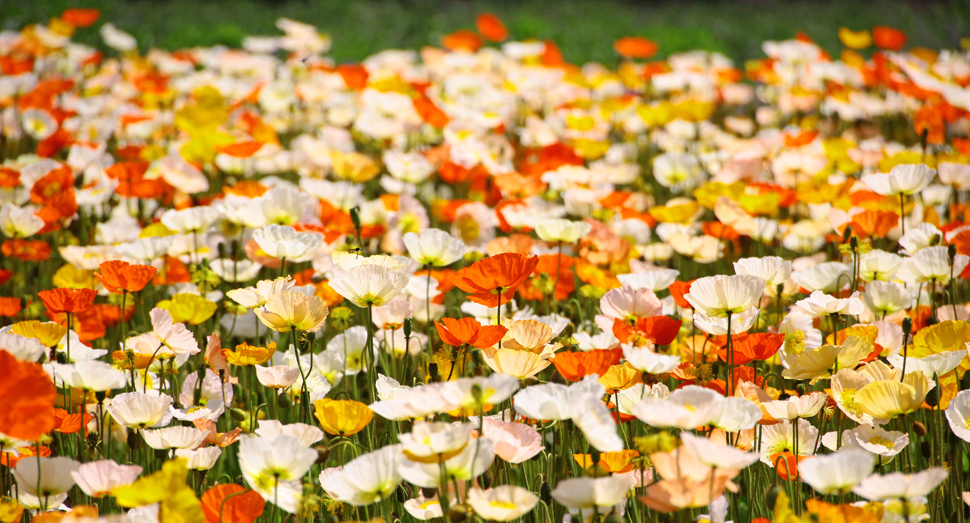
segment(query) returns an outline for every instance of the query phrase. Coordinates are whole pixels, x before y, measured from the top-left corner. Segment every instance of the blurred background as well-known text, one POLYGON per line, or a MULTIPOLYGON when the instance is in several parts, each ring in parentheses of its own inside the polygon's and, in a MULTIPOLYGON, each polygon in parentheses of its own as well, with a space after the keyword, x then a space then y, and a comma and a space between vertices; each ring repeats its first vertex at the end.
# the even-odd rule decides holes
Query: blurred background
MULTIPOLYGON (((418 48, 427 44, 439 44, 441 37, 461 28, 473 29, 476 14, 492 11, 506 23, 512 39, 552 39, 559 45, 566 60, 575 63, 616 60, 611 42, 624 36, 644 36, 660 44, 659 57, 696 48, 721 52, 738 61, 762 57, 761 41, 791 39, 800 30, 833 54, 840 51, 837 29, 843 26, 856 30, 881 25, 903 29, 909 36, 910 46, 959 49, 961 38, 970 37, 970 0, 944 1, 876 0, 872 1, 768 0, 711 1, 529 0, 513 1, 479 0, 0 0, 0 25, 5 29, 18 29, 29 23, 44 22, 69 7, 89 7, 101 9, 103 22, 113 21, 117 27, 134 35, 142 48, 159 47, 168 49, 215 44, 238 46, 246 35, 276 35, 275 20, 280 16, 315 25, 333 37, 332 57, 339 62, 355 62, 383 49, 418 48)), ((91 45, 102 45, 96 31, 80 31, 74 40, 91 45)))

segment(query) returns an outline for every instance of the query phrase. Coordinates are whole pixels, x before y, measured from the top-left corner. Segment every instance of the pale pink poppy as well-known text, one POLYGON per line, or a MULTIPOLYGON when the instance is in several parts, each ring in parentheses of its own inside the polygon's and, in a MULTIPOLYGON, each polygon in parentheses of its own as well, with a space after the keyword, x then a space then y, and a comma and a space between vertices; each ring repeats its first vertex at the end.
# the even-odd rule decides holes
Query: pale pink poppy
POLYGON ((523 423, 507 422, 492 418, 483 418, 483 435, 493 441, 496 455, 509 463, 520 463, 533 457, 543 450, 542 438, 536 429, 523 423))

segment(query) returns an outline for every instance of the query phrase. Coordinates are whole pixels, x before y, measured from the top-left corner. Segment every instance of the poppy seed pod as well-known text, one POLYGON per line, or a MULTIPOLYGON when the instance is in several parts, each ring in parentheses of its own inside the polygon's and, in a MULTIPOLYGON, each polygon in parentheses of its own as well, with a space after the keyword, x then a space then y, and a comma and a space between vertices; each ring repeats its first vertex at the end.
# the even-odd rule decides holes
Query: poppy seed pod
POLYGON ((914 421, 912 425, 912 429, 917 435, 921 437, 926 436, 927 432, 927 428, 925 424, 920 421, 914 421))

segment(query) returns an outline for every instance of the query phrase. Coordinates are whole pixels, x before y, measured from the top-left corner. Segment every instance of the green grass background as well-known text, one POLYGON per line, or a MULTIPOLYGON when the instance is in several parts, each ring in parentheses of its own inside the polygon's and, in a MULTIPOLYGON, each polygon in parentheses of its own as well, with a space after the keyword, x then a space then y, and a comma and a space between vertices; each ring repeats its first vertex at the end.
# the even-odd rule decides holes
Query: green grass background
MULTIPOLYGON (((506 2, 495 0, 295 0, 0 0, 0 27, 16 30, 28 23, 43 22, 68 7, 94 7, 102 10, 102 21, 113 21, 118 27, 135 35, 142 47, 176 48, 220 44, 238 46, 245 35, 278 35, 273 21, 283 16, 315 25, 333 36, 332 57, 339 61, 358 61, 371 54, 388 48, 416 48, 440 41, 440 36, 461 28, 473 28, 476 14, 493 11, 505 21, 514 39, 551 38, 559 44, 567 61, 613 61, 612 41, 619 37, 639 34, 660 43, 661 55, 693 49, 718 50, 737 60, 761 57, 760 43, 766 40, 789 39, 800 29, 832 53, 841 49, 836 32, 841 25, 856 29, 888 24, 908 32, 911 44, 937 48, 957 48, 961 37, 970 36, 970 0, 916 2, 895 0, 856 1, 782 0, 701 1, 529 0, 506 2)), ((75 40, 93 45, 100 45, 96 27, 80 30, 75 40)))

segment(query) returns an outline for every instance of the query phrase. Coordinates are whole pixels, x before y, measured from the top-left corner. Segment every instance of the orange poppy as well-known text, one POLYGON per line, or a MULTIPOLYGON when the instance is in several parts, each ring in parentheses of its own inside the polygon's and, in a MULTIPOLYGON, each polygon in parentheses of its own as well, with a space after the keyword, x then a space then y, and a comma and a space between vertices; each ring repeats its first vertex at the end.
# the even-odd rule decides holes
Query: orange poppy
POLYGON ((55 425, 54 430, 66 434, 78 433, 83 427, 87 436, 87 424, 93 419, 92 415, 85 412, 72 413, 60 408, 55 408, 54 417, 55 415, 55 425))
POLYGON ((692 309, 691 305, 684 297, 690 290, 693 280, 689 281, 691 282, 676 281, 670 285, 669 290, 676 304, 680 307, 686 309, 692 309))
MULTIPOLYGON (((852 217, 852 221, 846 226, 851 226, 854 233, 861 238, 864 239, 870 236, 881 238, 886 236, 890 230, 898 224, 899 218, 898 214, 890 211, 872 210, 867 210, 852 217)), ((841 229, 844 233, 845 226, 841 229)))
POLYGON ((476 19, 475 24, 478 31, 485 39, 494 42, 500 42, 505 40, 508 36, 508 30, 500 19, 495 15, 491 13, 482 13, 476 19))
POLYGON ((809 130, 807 131, 802 131, 796 134, 790 134, 786 133, 784 138, 785 146, 792 148, 804 146, 810 144, 818 135, 820 131, 814 130, 809 130))
POLYGON ((462 29, 442 37, 442 46, 451 51, 461 51, 476 52, 482 47, 483 43, 482 39, 479 35, 472 31, 462 29))
MULTIPOLYGON (((102 307, 98 306, 93 306, 74 315, 71 326, 81 341, 86 342, 99 339, 107 333, 107 328, 102 311, 102 307)), ((48 311, 47 316, 53 321, 63 326, 67 327, 67 314, 48 311)), ((133 311, 133 303, 129 310, 133 311)))
POLYGON ((553 40, 548 39, 543 42, 544 46, 543 54, 541 56, 541 64, 547 67, 561 67, 567 64, 566 63, 563 57, 561 50, 553 40))
POLYGON ((97 291, 90 289, 56 288, 55 289, 40 291, 37 296, 42 300, 49 313, 77 313, 90 309, 97 295, 97 291))
POLYGON ((492 347, 502 339, 507 331, 507 327, 495 325, 482 326, 476 319, 468 317, 459 319, 443 318, 441 322, 435 322, 436 329, 442 341, 446 344, 457 347, 467 344, 480 348, 487 348, 492 347))
POLYGON ((618 363, 623 355, 619 349, 595 349, 588 351, 559 352, 552 359, 553 364, 563 377, 570 381, 578 381, 589 375, 596 374, 601 376, 607 372, 610 367, 618 363))
POLYGON ((14 76, 33 71, 35 61, 31 58, 20 59, 8 56, 4 56, 0 58, 0 71, 5 75, 14 76))
POLYGON ((100 12, 98 9, 82 8, 69 8, 64 11, 61 16, 61 19, 75 27, 88 27, 94 24, 100 17, 100 12))
POLYGON ((650 341, 656 345, 669 345, 676 337, 682 324, 682 320, 678 320, 665 316, 653 316, 644 318, 638 318, 636 325, 631 325, 619 319, 614 319, 613 333, 621 343, 628 343, 632 336, 637 336, 650 341))
POLYGON ((51 250, 50 246, 46 241, 38 240, 13 239, 5 241, 0 247, 0 251, 3 255, 15 258, 22 261, 45 261, 50 258, 51 250))
POLYGON ((494 256, 502 253, 511 252, 515 252, 525 255, 529 255, 535 242, 530 236, 523 234, 513 234, 509 236, 501 236, 489 241, 486 247, 486 253, 490 256, 494 256))
POLYGON ((366 68, 359 64, 341 64, 336 67, 336 71, 342 78, 347 88, 357 91, 363 90, 367 85, 369 74, 366 68))
POLYGON ((18 186, 20 183, 20 171, 5 167, 0 167, 0 187, 12 188, 18 186))
POLYGON ((440 129, 446 126, 450 121, 450 117, 443 111, 429 98, 425 94, 420 94, 413 99, 413 105, 416 111, 423 121, 436 128, 440 129))
POLYGON ((202 509, 206 523, 253 523, 264 511, 266 501, 256 492, 240 485, 229 483, 214 486, 206 491, 201 498, 202 509))
POLYGON ((882 26, 873 27, 873 40, 876 46, 882 49, 897 51, 901 50, 905 45, 907 41, 907 35, 902 31, 894 28, 882 26))
POLYGON ((797 465, 802 461, 813 456, 796 456, 790 450, 770 455, 770 459, 775 466, 776 472, 781 479, 786 480, 794 480, 798 478, 798 474, 797 465))
POLYGON ((558 301, 566 301, 575 289, 575 280, 572 268, 575 264, 575 260, 571 257, 563 255, 561 260, 557 262, 558 254, 545 254, 539 256, 539 262, 534 272, 534 277, 526 281, 519 289, 519 294, 522 299, 529 300, 540 300, 549 293, 544 291, 537 286, 542 283, 541 278, 546 278, 549 287, 555 286, 553 293, 554 299, 558 301), (558 268, 558 278, 556 273, 558 268))
MULTIPOLYGON (((14 468, 21 459, 36 456, 37 454, 37 446, 27 446, 25 447, 18 447, 16 450, 16 454, 9 451, 0 453, 0 465, 7 466, 14 468)), ((46 446, 40 446, 40 457, 48 457, 52 454, 50 448, 46 446)))
POLYGON ((702 232, 706 235, 722 240, 732 241, 733 242, 739 240, 740 234, 734 228, 719 221, 702 222, 702 232))
MULTIPOLYGON (((780 348, 784 341, 784 334, 772 333, 751 333, 737 336, 732 338, 733 362, 736 365, 742 365, 754 360, 764 361, 771 358, 780 348)), ((722 361, 727 361, 728 352, 726 348, 718 349, 718 355, 722 361)))
POLYGON ((221 146, 216 146, 215 149, 219 153, 238 158, 248 158, 252 156, 261 149, 264 144, 258 141, 248 140, 221 146))
POLYGON ((22 309, 22 302, 20 298, 12 297, 0 297, 0 317, 15 317, 22 309))
POLYGON ((914 117, 914 131, 920 136, 926 135, 926 140, 928 144, 943 145, 946 141, 946 123, 941 108, 931 104, 927 104, 917 111, 914 117))
POLYGON ((642 37, 632 36, 628 36, 614 41, 614 48, 618 54, 625 58, 632 59, 648 59, 654 56, 658 50, 658 45, 652 41, 642 37))
POLYGON ((100 263, 100 271, 94 274, 108 291, 113 293, 132 292, 140 291, 150 282, 157 272, 155 267, 147 265, 133 265, 117 259, 100 263))
POLYGON ((0 431, 10 437, 28 441, 37 441, 45 434, 53 430, 55 423, 54 400, 57 394, 55 387, 50 377, 40 364, 19 361, 10 352, 0 351, 0 387, 0 405, 4 405, 0 412, 0 431))
POLYGON ((538 256, 528 257, 518 253, 505 253, 486 258, 458 271, 455 275, 455 286, 471 294, 467 297, 473 302, 493 308, 504 304, 511 300, 516 290, 534 271, 539 261, 538 256))

